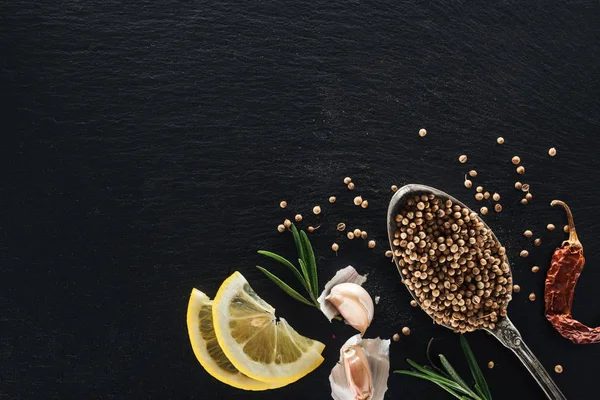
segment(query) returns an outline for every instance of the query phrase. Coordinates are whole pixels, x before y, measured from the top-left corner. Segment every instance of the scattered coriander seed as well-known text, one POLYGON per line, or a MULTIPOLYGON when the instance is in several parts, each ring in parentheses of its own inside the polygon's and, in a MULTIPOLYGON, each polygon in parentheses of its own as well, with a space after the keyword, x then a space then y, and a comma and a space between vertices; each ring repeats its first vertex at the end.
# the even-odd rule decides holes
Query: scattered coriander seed
POLYGON ((400 341, 400 335, 397 333, 395 333, 392 337, 392 339, 396 342, 400 341))
POLYGON ((523 175, 525 172, 525 168, 522 166, 520 166, 516 168, 516 172, 521 175, 523 175))
POLYGON ((477 171, 476 170, 473 170, 469 171, 469 176, 474 177, 478 176, 477 175, 477 171))
POLYGON ((527 193, 525 196, 525 200, 526 198, 529 202, 532 198, 532 194, 531 193, 527 193))
POLYGON ((287 202, 285 201, 281 201, 280 204, 280 206, 282 209, 287 207, 287 202))
POLYGON ((539 246, 543 243, 542 242, 541 238, 536 238, 534 241, 534 245, 537 246, 539 246))
POLYGON ((539 270, 539 266, 533 266, 531 270, 532 270, 533 273, 537 273, 539 270))
POLYGON ((308 226, 307 229, 308 232, 310 233, 314 232, 315 228, 312 226, 308 226))
POLYGON ((513 285, 513 290, 515 293, 519 293, 521 288, 520 287, 519 285, 513 285))
POLYGON ((359 229, 355 229, 353 232, 355 238, 360 238, 361 236, 361 230, 359 229))
POLYGON ((427 133, 426 129, 420 129, 419 132, 419 136, 421 137, 425 137, 427 133))
POLYGON ((523 250, 520 252, 520 256, 524 258, 527 257, 528 257, 529 253, 527 250, 523 250))
POLYGON ((289 229, 291 226, 291 221, 288 219, 287 218, 284 222, 284 227, 289 229))
POLYGON ((530 189, 530 185, 526 183, 524 185, 523 183, 521 190, 524 192, 528 192, 530 189))
POLYGON ((547 230, 549 231, 553 231, 555 228, 556 227, 552 224, 548 224, 547 226, 547 230))
POLYGON ((350 190, 354 190, 355 186, 353 182, 350 182, 347 186, 348 189, 350 190))
POLYGON ((481 207, 480 210, 481 214, 486 215, 488 212, 488 208, 486 207, 481 207))
POLYGON ((417 304, 416 299, 415 301, 414 299, 410 301, 410 305, 413 307, 417 307, 418 306, 418 302, 417 304))
POLYGON ((555 372, 559 374, 561 374, 563 371, 563 367, 560 365, 556 365, 554 368, 555 372))
MULTIPOLYGON (((472 181, 468 179, 466 179, 465 178, 464 185, 467 188, 471 188, 472 186, 472 181)), ((466 174, 465 177, 466 178, 466 174)))
POLYGON ((520 162, 521 161, 519 156, 514 156, 511 161, 514 165, 518 165, 520 162))
POLYGON ((532 232, 531 230, 527 230, 525 231, 524 231, 523 235, 528 238, 532 237, 532 232))
POLYGON ((320 206, 315 206, 313 209, 313 213, 316 215, 320 214, 321 213, 321 209, 320 206))
POLYGON ((407 327, 403 327, 402 330, 402 334, 406 335, 404 336, 409 336, 411 332, 410 328, 407 327))
POLYGON ((343 231, 347 228, 346 227, 345 223, 341 222, 337 224, 337 230, 339 231, 343 231))
POLYGON ((373 240, 370 240, 368 243, 368 247, 372 249, 373 248, 375 248, 376 244, 377 243, 373 240))
POLYGON ((498 137, 496 141, 498 142, 496 143, 501 145, 504 144, 504 138, 502 137, 498 137))
POLYGON ((501 196, 496 192, 495 192, 492 197, 495 202, 496 200, 496 202, 500 200, 501 198, 501 196))
POLYGON ((491 195, 490 193, 486 191, 485 193, 484 191, 484 199, 488 199, 492 196, 491 195))
POLYGON ((495 368, 494 367, 494 363, 493 361, 489 361, 487 365, 489 369, 495 368))
POLYGON ((483 200, 483 194, 481 193, 476 193, 475 195, 475 199, 479 201, 483 200))
POLYGON ((556 149, 553 147, 549 149, 548 154, 552 157, 556 155, 557 153, 556 149))
POLYGON ((391 258, 393 254, 391 250, 387 250, 385 253, 385 256, 389 258, 391 258))
POLYGON ((397 185, 392 185, 391 188, 392 192, 396 192, 398 189, 397 185))
POLYGON ((295 217, 295 221, 298 222, 302 221, 303 218, 301 214, 297 214, 295 217))
POLYGON ((345 183, 343 184, 349 185, 347 184, 351 183, 352 179, 349 177, 345 177, 343 182, 345 183))
POLYGON ((528 200, 525 198, 524 198, 520 200, 520 203, 524 205, 528 204, 528 200))
POLYGON ((368 206, 368 202, 369 201, 365 200, 361 203, 361 207, 366 209, 368 206))
POLYGON ((354 239, 354 235, 353 232, 348 232, 347 234, 347 238, 351 240, 354 239))
POLYGON ((368 235, 366 231, 361 231, 360 237, 363 239, 366 239, 368 235))
POLYGON ((279 224, 277 228, 278 232, 283 233, 285 230, 286 229, 284 225, 283 224, 279 224))
POLYGON ((520 190, 522 189, 522 185, 521 182, 515 182, 514 187, 516 188, 514 189, 520 190))
POLYGON ((465 163, 466 163, 468 158, 467 157, 466 155, 460 155, 459 158, 459 162, 464 164, 465 163))
POLYGON ((332 204, 336 202, 336 198, 335 196, 331 196, 330 198, 329 196, 329 202, 332 204))
POLYGON ((494 210, 498 213, 502 211, 502 205, 498 203, 499 204, 497 204, 494 206, 494 210))
POLYGON ((363 200, 361 196, 356 196, 353 201, 355 206, 360 206, 363 200))
POLYGON ((337 253, 337 252, 339 249, 339 245, 337 243, 333 243, 331 247, 332 250, 337 253))
POLYGON ((535 293, 530 293, 529 296, 529 300, 533 302, 534 301, 536 300, 536 296, 535 293))
POLYGON ((564 225, 563 230, 565 233, 569 233, 569 229, 568 225, 564 225))
POLYGON ((483 192, 483 188, 482 186, 478 186, 477 188, 476 186, 476 191, 477 193, 481 193, 483 192))

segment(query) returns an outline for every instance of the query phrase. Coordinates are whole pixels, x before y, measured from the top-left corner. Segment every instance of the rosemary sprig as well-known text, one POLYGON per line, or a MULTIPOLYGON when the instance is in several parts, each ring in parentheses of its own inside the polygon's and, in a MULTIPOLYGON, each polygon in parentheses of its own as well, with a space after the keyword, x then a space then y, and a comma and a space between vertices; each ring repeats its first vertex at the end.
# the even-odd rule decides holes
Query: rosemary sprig
POLYGON ((275 260, 284 265, 294 273, 294 275, 309 295, 309 299, 303 296, 279 278, 264 268, 256 266, 261 271, 287 294, 296 300, 308 305, 321 309, 317 299, 319 295, 318 290, 318 278, 316 261, 313 249, 307 234, 302 230, 298 230, 293 223, 290 228, 294 239, 298 255, 298 262, 299 268, 283 257, 274 253, 260 249, 258 253, 275 260))
POLYGON ((407 375, 427 380, 434 383, 458 399, 465 400, 492 400, 492 397, 482 372, 477 363, 473 353, 465 337, 460 335, 461 346, 475 382, 474 390, 471 389, 455 370, 443 354, 439 355, 440 362, 443 368, 443 370, 434 365, 430 366, 421 366, 409 359, 406 360, 415 370, 397 370, 393 372, 396 373, 407 375))

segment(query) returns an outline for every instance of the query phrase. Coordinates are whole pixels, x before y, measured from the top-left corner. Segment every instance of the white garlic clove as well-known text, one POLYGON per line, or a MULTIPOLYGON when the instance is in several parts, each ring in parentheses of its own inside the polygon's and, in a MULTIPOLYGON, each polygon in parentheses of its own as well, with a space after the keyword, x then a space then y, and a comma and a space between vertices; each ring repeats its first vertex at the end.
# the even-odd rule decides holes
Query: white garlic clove
MULTIPOLYGON (((390 340, 374 339, 364 339, 358 334, 349 339, 344 345, 341 350, 339 363, 333 368, 329 377, 332 398, 336 400, 356 400, 357 398, 354 392, 350 389, 346 370, 344 349, 354 345, 359 346, 362 350, 367 359, 370 370, 372 390, 370 400, 383 400, 387 387, 387 382, 389 375, 389 350, 390 340)), ((357 387, 364 387, 362 384, 357 387)))
POLYGON ((367 291, 359 285, 354 283, 342 283, 332 287, 330 294, 325 298, 335 306, 347 323, 359 331, 363 335, 373 319, 374 309, 373 301, 367 291))
POLYGON ((373 391, 372 382, 371 371, 369 363, 365 353, 359 345, 345 345, 342 349, 344 364, 344 369, 348 386, 355 400, 367 400, 371 399, 373 391))
POLYGON ((338 284, 351 282, 360 285, 362 285, 367 279, 366 275, 359 275, 357 271, 351 266, 347 266, 347 267, 337 271, 334 277, 328 282, 327 282, 323 291, 317 299, 320 305, 320 308, 323 313, 330 321, 339 314, 338 310, 333 304, 326 300, 326 297, 331 293, 331 289, 338 284))

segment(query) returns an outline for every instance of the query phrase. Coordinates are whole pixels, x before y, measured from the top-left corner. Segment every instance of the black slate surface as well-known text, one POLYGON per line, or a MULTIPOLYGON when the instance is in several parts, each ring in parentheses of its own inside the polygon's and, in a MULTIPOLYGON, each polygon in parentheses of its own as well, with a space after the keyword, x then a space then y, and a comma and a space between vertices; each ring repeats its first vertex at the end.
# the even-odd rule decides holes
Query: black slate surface
MULTIPOLYGON (((385 256, 385 215, 391 184, 424 183, 441 188, 477 208, 472 192, 462 186, 463 174, 471 167, 480 172, 474 183, 501 193, 504 212, 485 217, 509 251, 516 281, 523 288, 510 304, 510 316, 547 369, 562 363, 565 373, 554 377, 569 399, 590 398, 596 386, 599 345, 577 346, 559 337, 543 317, 542 285, 551 253, 563 238, 564 212, 548 207, 551 198, 565 199, 573 209, 588 261, 575 295, 574 315, 592 326, 600 323, 597 287, 600 283, 597 199, 599 130, 600 7, 594 2, 501 1, 496 3, 379 1, 318 2, 126 2, 85 0, 78 2, 1 2, 0 15, 2 118, 0 276, 0 398, 144 398, 329 399, 328 375, 340 346, 354 331, 339 323, 330 324, 314 310, 294 303, 254 268, 258 262, 289 278, 279 267, 257 256, 256 249, 267 248, 293 257, 291 237, 276 233, 275 226, 298 211, 308 217, 314 204, 322 205, 322 217, 305 219, 323 226, 312 235, 323 282, 348 263, 369 274, 366 289, 382 298, 368 336, 388 337, 406 325, 412 328, 411 336, 391 345, 391 368, 405 368, 407 356, 425 364, 425 346, 431 336, 436 338, 435 352, 443 352, 466 374, 457 337, 412 307, 394 267, 385 256), (302 333, 326 343, 324 365, 297 383, 273 392, 258 394, 231 389, 213 380, 200 368, 188 344, 184 313, 192 286, 214 295, 221 281, 236 269, 242 272, 261 296, 302 333), (338 221, 366 229, 379 245, 371 252, 363 242, 343 240, 333 228, 338 221), (524 208, 512 186, 516 179, 530 183, 534 201, 524 208), (518 178, 509 158, 520 154, 527 174, 518 178), (371 202, 367 211, 352 206, 353 195, 360 194, 371 202), (544 244, 536 249, 521 234, 528 227, 544 244), (341 181, 351 175, 358 189, 350 193, 341 181), (328 247, 334 240, 342 246, 337 258, 328 247), (517 256, 523 247, 532 253, 526 260, 517 256), (285 212, 277 206, 283 198, 291 204, 285 212), (456 159, 463 152, 470 162, 462 166, 456 159), (331 194, 339 197, 334 207, 325 202, 331 194), (555 159, 546 154, 552 145, 559 150, 555 159), (550 234, 544 228, 548 222, 560 227, 550 234), (421 126, 430 132, 424 139, 416 134, 421 126), (539 296, 533 304, 526 299, 531 291, 539 296), (499 135, 507 139, 504 146, 494 144, 499 135), (532 265, 540 265, 539 274, 529 272, 532 265)), ((468 337, 482 365, 493 359, 497 367, 484 371, 495 399, 542 399, 541 392, 517 359, 490 336, 478 332, 468 337)), ((445 399, 449 396, 431 384, 402 376, 390 376, 387 398, 445 399)))

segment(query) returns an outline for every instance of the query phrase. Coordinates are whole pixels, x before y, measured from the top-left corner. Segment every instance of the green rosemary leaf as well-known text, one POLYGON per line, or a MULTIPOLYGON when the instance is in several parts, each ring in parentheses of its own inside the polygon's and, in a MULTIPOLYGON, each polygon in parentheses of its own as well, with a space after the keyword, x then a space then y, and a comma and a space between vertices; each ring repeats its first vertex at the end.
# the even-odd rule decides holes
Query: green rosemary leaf
POLYGON ((411 376, 427 380, 434 383, 456 398, 462 400, 473 400, 469 398, 459 394, 450 387, 437 378, 435 378, 426 374, 412 371, 398 370, 393 373, 397 373, 411 376))
POLYGON ((474 355, 464 335, 460 335, 460 339, 462 348, 476 383, 476 387, 481 391, 481 395, 487 400, 493 400, 490 392, 486 381, 483 375, 481 370, 478 365, 474 355))
POLYGON ((304 287, 308 289, 306 282, 296 266, 295 266, 289 261, 283 257, 271 252, 263 250, 259 250, 257 253, 273 259, 279 262, 287 267, 293 272, 295 276, 301 283, 304 287))
POLYGON ((276 284, 287 294, 296 300, 311 306, 316 307, 316 306, 293 289, 276 276, 267 270, 259 266, 256 267, 261 271, 270 279, 276 284))
POLYGON ((305 263, 307 264, 312 290, 315 298, 319 296, 318 287, 318 279, 316 261, 313 249, 309 239, 306 233, 302 230, 300 230, 300 237, 304 248, 304 252, 306 257, 305 263))
POLYGON ((466 390, 474 394, 466 383, 460 376, 445 357, 443 354, 439 354, 439 358, 442 365, 447 372, 454 381, 460 385, 466 390))
POLYGON ((298 261, 300 265, 304 278, 307 283, 307 291, 308 291, 311 298, 313 298, 314 297, 311 289, 312 288, 308 268, 304 261, 303 260, 299 258, 298 261))
MULTIPOLYGON (((298 229, 296 228, 294 224, 292 224, 290 229, 291 229, 295 243, 297 251, 298 257, 300 259, 304 262, 306 263, 306 257, 298 229)), ((311 280, 307 279, 307 283, 311 280)))

